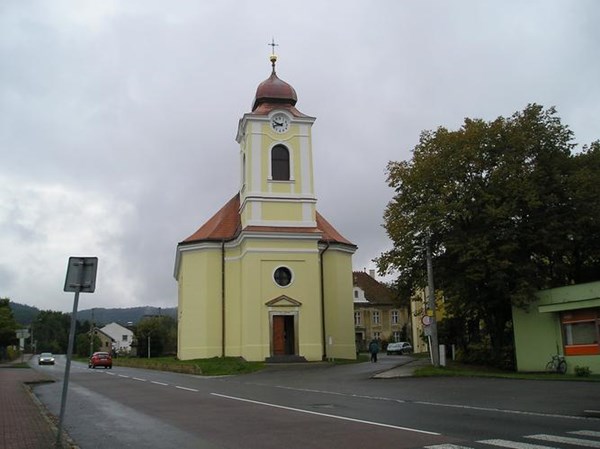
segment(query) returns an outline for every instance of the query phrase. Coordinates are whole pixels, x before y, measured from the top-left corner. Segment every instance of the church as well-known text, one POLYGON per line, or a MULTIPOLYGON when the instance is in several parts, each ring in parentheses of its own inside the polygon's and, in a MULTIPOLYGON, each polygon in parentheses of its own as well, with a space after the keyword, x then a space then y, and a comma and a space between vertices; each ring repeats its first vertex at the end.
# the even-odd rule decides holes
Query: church
POLYGON ((296 108, 297 96, 295 89, 276 75, 276 55, 271 54, 271 75, 258 85, 251 112, 244 114, 239 121, 236 139, 239 145, 240 181, 239 190, 227 203, 192 234, 177 245, 174 275, 178 284, 178 358, 182 360, 228 356, 241 357, 248 361, 319 361, 329 359, 356 359, 356 351, 354 335, 352 257, 357 247, 341 235, 316 209, 317 200, 314 189, 312 146, 312 127, 316 118, 304 114, 296 108))

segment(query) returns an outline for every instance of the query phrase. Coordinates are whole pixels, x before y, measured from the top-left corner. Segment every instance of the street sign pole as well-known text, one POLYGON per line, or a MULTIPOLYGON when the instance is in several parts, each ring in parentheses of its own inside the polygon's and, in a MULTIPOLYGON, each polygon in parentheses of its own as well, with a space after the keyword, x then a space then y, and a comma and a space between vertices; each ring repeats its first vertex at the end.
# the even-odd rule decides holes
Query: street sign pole
POLYGON ((80 292, 94 293, 98 259, 95 257, 70 257, 67 272, 64 289, 67 292, 71 291, 75 293, 71 320, 66 362, 62 393, 60 414, 55 447, 61 449, 62 430, 66 405, 71 362, 74 343, 79 296, 80 292))

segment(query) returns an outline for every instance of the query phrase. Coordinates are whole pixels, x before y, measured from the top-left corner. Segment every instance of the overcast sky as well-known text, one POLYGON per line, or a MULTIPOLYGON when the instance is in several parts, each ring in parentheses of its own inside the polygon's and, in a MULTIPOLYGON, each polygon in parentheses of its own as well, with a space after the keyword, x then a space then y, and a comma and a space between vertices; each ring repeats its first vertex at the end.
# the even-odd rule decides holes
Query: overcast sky
POLYGON ((355 270, 375 268, 372 260, 391 245, 381 226, 383 210, 393 193, 384 180, 387 161, 409 159, 422 131, 439 127, 458 128, 465 117, 488 119, 510 115, 532 102, 555 107, 581 146, 600 138, 600 1, 397 1, 225 1, 77 0, 51 1, 3 0, 0 4, 0 296, 43 309, 71 311, 74 294, 63 292, 68 256, 98 256, 99 264, 96 293, 80 295, 79 308, 148 306, 176 306, 178 289, 173 274, 176 244, 190 235, 236 193, 239 186, 239 148, 235 138, 239 118, 250 109, 257 85, 270 75, 269 44, 273 36, 278 44, 277 74, 297 90, 299 111, 317 118, 312 132, 317 208, 344 236, 359 246, 353 260, 355 270))

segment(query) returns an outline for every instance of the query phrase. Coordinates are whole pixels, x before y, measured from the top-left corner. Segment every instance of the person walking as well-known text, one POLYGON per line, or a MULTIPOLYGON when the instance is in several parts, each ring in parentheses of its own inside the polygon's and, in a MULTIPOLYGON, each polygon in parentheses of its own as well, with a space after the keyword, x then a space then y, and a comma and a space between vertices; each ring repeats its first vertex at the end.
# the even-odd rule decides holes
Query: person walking
POLYGON ((376 363, 377 363, 377 355, 379 351, 379 345, 378 340, 374 339, 370 342, 369 347, 369 352, 371 356, 371 362, 376 363))

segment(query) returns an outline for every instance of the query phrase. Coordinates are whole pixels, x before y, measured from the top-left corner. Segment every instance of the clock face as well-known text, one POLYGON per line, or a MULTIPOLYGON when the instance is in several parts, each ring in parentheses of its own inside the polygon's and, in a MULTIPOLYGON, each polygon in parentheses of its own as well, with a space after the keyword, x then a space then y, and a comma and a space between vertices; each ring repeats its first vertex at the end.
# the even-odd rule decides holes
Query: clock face
POLYGON ((278 133, 283 133, 287 131, 289 127, 290 121, 288 117, 285 114, 279 113, 274 115, 271 119, 271 126, 274 131, 278 133))

